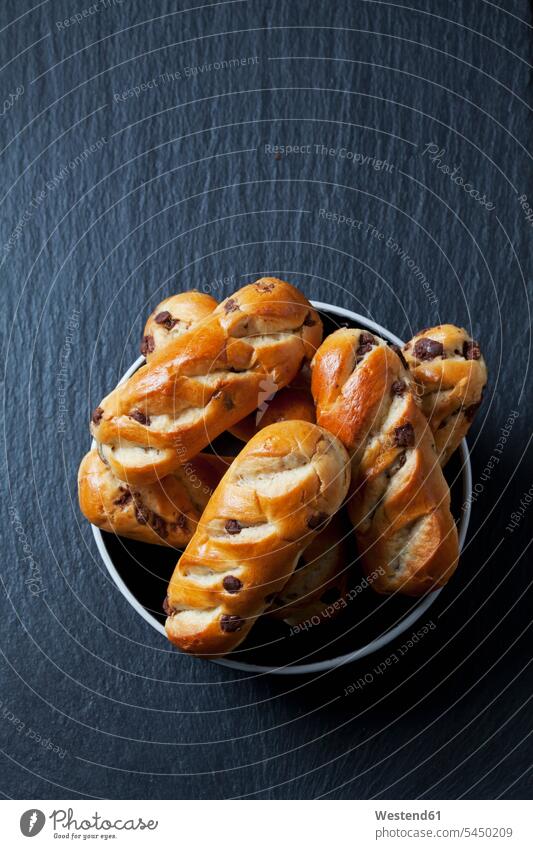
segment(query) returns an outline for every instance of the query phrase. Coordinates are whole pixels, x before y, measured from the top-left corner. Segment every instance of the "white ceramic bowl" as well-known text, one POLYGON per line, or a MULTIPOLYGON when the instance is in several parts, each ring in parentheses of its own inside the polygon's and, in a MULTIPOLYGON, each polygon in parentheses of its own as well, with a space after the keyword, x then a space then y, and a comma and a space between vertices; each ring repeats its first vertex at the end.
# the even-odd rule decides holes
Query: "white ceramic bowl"
MULTIPOLYGON (((251 662, 231 657, 209 661, 232 669, 255 674, 266 674, 289 675, 319 673, 363 658, 381 649, 414 627, 435 602, 442 590, 437 590, 419 601, 411 600, 409 608, 397 621, 385 628, 382 633, 350 651, 315 661, 268 664, 251 662)), ((100 555, 114 583, 135 611, 160 633, 161 639, 167 641, 161 618, 150 612, 118 570, 106 540, 113 535, 104 534, 93 525, 93 532, 100 555)), ((322 314, 338 324, 345 323, 370 330, 387 340, 399 345, 403 344, 401 340, 382 326, 352 311, 325 303, 313 301, 313 306, 322 314)), ((459 543, 461 550, 466 537, 470 516, 470 498, 472 490, 471 466, 466 442, 464 439, 458 451, 462 490, 461 499, 462 505, 458 519, 459 543)), ((120 383, 128 379, 144 362, 144 357, 139 357, 123 376, 120 383)), ((317 628, 332 643, 339 639, 321 631, 326 627, 321 625, 317 628)), ((152 545, 149 550, 155 554, 162 549, 152 545)), ((305 640, 306 636, 302 633, 297 639, 305 640)), ((316 649, 309 652, 310 656, 317 653, 316 649)))

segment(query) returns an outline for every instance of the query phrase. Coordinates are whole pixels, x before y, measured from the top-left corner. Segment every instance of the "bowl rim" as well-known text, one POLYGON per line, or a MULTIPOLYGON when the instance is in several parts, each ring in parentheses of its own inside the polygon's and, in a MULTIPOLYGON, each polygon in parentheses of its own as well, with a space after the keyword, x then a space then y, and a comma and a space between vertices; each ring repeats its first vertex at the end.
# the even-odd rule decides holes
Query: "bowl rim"
MULTIPOLYGON (((345 665, 368 656, 382 649, 414 625, 434 603, 444 588, 441 588, 423 598, 412 611, 392 628, 369 642, 365 646, 332 658, 320 661, 282 666, 270 666, 243 662, 226 658, 204 659, 215 664, 241 672, 280 675, 301 675, 325 672, 345 665)), ((111 578, 124 597, 138 614, 166 639, 164 626, 139 603, 118 572, 109 554, 100 529, 92 524, 92 530, 98 551, 111 578)), ((459 525, 459 552, 461 553, 465 541, 471 513, 472 475, 470 457, 466 439, 463 439, 459 447, 461 462, 463 507, 459 525)), ((311 300, 310 302, 314 308, 363 325, 394 344, 403 345, 402 340, 378 323, 360 314, 343 307, 319 301, 311 300)), ((126 381, 146 360, 141 355, 127 370, 118 382, 118 386, 126 381)), ((94 439, 91 446, 95 447, 94 439)))

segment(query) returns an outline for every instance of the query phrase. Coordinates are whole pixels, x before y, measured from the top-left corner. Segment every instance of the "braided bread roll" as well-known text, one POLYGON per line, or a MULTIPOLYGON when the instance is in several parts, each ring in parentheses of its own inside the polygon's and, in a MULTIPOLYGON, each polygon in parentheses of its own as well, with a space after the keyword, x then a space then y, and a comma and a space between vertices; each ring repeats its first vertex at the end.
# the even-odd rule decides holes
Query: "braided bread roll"
MULTIPOLYGON (((271 395, 267 383, 260 393, 258 408, 228 429, 231 434, 245 442, 267 425, 280 421, 295 420, 315 421, 315 411, 310 389, 310 375, 305 367, 290 385, 278 391, 275 383, 270 387, 271 395)), ((212 312, 218 304, 210 295, 199 293, 193 290, 168 297, 157 306, 147 321, 141 344, 141 352, 149 363, 154 354, 162 350, 176 338, 188 330, 212 312)))
POLYGON ((346 539, 346 526, 338 512, 325 528, 318 533, 303 553, 295 570, 284 587, 273 602, 267 613, 277 619, 281 619, 291 627, 318 617, 322 622, 329 619, 341 610, 340 606, 334 607, 334 603, 345 596, 348 588, 348 565, 350 561, 346 539))
POLYGON ((345 445, 352 457, 352 476, 356 473, 369 436, 377 430, 390 405, 393 384, 403 391, 403 384, 411 386, 410 378, 400 351, 368 331, 342 328, 328 336, 318 350, 311 364, 312 374, 311 387, 316 406, 317 422, 335 434, 345 445))
POLYGON ((158 353, 125 383, 119 386, 103 400, 92 416, 91 431, 98 444, 100 456, 118 477, 134 485, 149 483, 176 470, 178 466, 196 455, 213 439, 255 409, 261 389, 266 385, 286 386, 297 374, 305 360, 312 357, 321 340, 322 326, 318 316, 301 292, 289 284, 273 278, 264 278, 245 287, 219 305, 213 312, 158 353))
POLYGON ((487 381, 487 368, 478 343, 462 328, 447 324, 427 329, 417 334, 403 348, 405 358, 419 390, 421 408, 428 420, 434 435, 436 448, 441 464, 445 465, 467 433, 481 402, 483 391, 487 381))
POLYGON ((223 655, 235 648, 246 636, 254 623, 288 581, 302 552, 313 540, 318 530, 339 508, 346 494, 349 482, 349 459, 341 443, 327 431, 309 422, 287 422, 266 427, 246 445, 226 473, 209 502, 193 537, 179 561, 170 582, 165 607, 167 614, 166 628, 168 639, 184 651, 210 656, 223 655))
POLYGON ((438 461, 431 430, 416 401, 411 379, 400 354, 367 330, 338 330, 325 340, 312 362, 312 389, 317 409, 317 421, 339 437, 352 455, 352 491, 348 510, 355 528, 362 567, 366 574, 381 569, 384 573, 371 583, 376 591, 385 593, 397 591, 416 597, 445 584, 456 568, 458 557, 458 535, 450 509, 450 493, 438 461))
POLYGON ((149 363, 154 355, 167 346, 213 312, 218 303, 212 296, 194 290, 170 296, 161 302, 148 318, 144 330, 140 350, 149 363))
POLYGON ((96 450, 92 450, 85 455, 80 465, 78 476, 78 489, 80 509, 89 522, 105 531, 143 542, 184 549, 191 538, 210 497, 227 468, 228 462, 214 455, 202 454, 177 469, 176 473, 141 488, 131 488, 117 478, 101 460, 96 450))

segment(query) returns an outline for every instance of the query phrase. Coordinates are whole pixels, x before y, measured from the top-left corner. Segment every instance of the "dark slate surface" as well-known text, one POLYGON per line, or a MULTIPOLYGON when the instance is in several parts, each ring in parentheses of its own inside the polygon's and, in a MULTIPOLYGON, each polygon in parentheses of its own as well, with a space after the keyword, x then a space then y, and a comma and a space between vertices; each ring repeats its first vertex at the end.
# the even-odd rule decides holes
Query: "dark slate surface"
POLYGON ((530 673, 527 537, 531 511, 511 531, 507 527, 531 485, 525 450, 530 429, 527 400, 531 231, 519 198, 533 199, 531 172, 531 11, 527 1, 485 2, 338 0, 237 0, 186 10, 190 3, 117 1, 66 26, 60 22, 92 4, 6 0, 1 7, 2 70, 0 254, 5 405, 2 479, 8 496, 3 523, 1 706, 2 792, 9 797, 254 797, 258 798, 523 797, 530 792, 530 673), (490 389, 470 439, 477 490, 468 547, 459 572, 435 606, 436 628, 383 676, 372 672, 390 653, 312 680, 251 678, 176 654, 133 612, 108 578, 76 505, 76 467, 88 444, 87 414, 135 356, 143 318, 161 297, 181 288, 211 286, 219 296, 259 273, 275 273, 301 285, 308 295, 363 311, 405 338, 418 328, 449 320, 471 327, 483 342, 491 374, 490 389), (484 197, 488 208, 466 193, 423 152, 431 144, 444 151, 439 157, 484 197), (432 302, 392 242, 421 268, 437 301, 432 302), (276 158, 264 145, 311 145, 309 152, 276 158), (238 57, 247 64, 193 74, 185 69, 238 57), (321 209, 362 220, 361 230, 323 219, 321 209), (514 419, 498 462, 486 470, 510 415, 514 419), (370 673, 374 681, 347 697, 344 687, 370 673), (135 95, 124 93, 156 79, 135 95), (372 157, 391 165, 372 167, 372 157))

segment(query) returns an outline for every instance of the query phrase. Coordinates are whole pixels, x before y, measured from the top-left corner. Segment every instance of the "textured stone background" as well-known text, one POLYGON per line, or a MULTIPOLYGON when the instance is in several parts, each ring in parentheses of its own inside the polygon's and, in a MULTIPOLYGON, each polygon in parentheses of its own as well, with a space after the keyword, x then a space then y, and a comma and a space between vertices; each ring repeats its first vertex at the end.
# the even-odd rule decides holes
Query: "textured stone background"
POLYGON ((108 0, 90 15, 90 1, 32 3, 27 0, 4 0, 1 7, 0 246, 4 380, 3 479, 8 500, 3 521, 1 707, 2 793, 15 798, 128 797, 390 798, 519 797, 530 794, 530 640, 525 633, 531 617, 526 543, 533 507, 512 532, 506 528, 531 485, 526 449, 530 428, 526 394, 530 349, 531 223, 527 222, 518 198, 533 199, 531 171, 531 9, 526 0, 487 1, 241 0, 208 4, 108 0), (485 402, 471 436, 475 482, 481 487, 461 568, 434 608, 435 630, 388 671, 355 695, 343 696, 344 689, 395 650, 314 680, 251 678, 178 655, 132 610, 110 581, 76 505, 76 466, 88 445, 87 414, 135 356, 144 316, 162 297, 181 288, 211 286, 219 296, 260 273, 275 273, 301 285, 308 295, 359 310, 406 338, 415 329, 448 320, 470 327, 483 344, 492 377, 485 402), (429 143, 443 150, 441 157, 494 205, 490 210, 466 194, 423 153, 429 143), (423 270, 438 301, 432 304, 407 266, 385 242, 390 236, 423 270), (258 57, 242 67, 190 73, 185 69, 233 58, 258 57), (511 411, 517 413, 498 465, 484 474, 511 411), (360 219, 361 231, 324 220, 321 208, 360 219), (264 145, 311 145, 310 153, 276 157, 264 145), (316 154, 314 145, 351 151, 357 158, 316 154), (391 164, 378 170, 367 164, 371 156, 391 164), (66 379, 65 411, 57 377, 66 379), (82 19, 66 26, 60 22, 78 12, 82 19))

